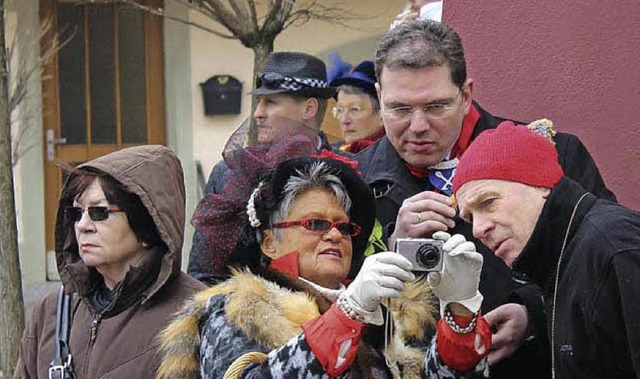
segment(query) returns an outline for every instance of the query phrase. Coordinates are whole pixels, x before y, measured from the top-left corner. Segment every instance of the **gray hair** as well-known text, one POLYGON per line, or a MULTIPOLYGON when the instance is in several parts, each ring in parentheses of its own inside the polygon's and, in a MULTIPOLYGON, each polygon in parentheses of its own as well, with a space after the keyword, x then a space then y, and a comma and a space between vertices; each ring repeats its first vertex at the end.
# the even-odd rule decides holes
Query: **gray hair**
POLYGON ((448 65, 453 83, 460 88, 465 84, 467 78, 466 65, 462 43, 458 34, 451 28, 444 24, 429 20, 423 21, 405 22, 390 30, 379 42, 375 54, 375 71, 378 83, 381 83, 382 68, 396 69, 400 68, 417 69, 431 67, 438 67, 448 65))
POLYGON ((379 100, 377 96, 374 96, 370 93, 362 88, 357 86, 346 84, 344 84, 338 87, 337 92, 343 91, 344 93, 349 94, 364 95, 368 96, 371 102, 372 108, 375 110, 379 110, 380 108, 379 100))
MULTIPOLYGON (((352 203, 344 184, 340 179, 325 162, 317 161, 308 166, 303 170, 296 170, 296 173, 289 178, 283 189, 284 196, 280 202, 275 206, 269 217, 269 225, 273 225, 283 221, 289 213, 296 197, 312 189, 317 188, 324 189, 334 195, 339 203, 346 213, 349 213, 352 203)), ((274 237, 279 241, 281 240, 281 230, 277 228, 273 230, 274 237)))

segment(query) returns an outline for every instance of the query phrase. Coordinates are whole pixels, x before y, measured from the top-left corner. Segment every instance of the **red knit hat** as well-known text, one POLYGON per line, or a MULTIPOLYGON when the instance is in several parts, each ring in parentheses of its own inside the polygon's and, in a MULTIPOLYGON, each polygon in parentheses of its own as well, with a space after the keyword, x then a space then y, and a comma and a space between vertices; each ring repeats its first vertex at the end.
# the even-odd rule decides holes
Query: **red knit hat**
POLYGON ((504 121, 495 129, 485 131, 479 135, 461 157, 456 170, 453 182, 453 193, 455 194, 462 185, 472 180, 495 179, 516 182, 538 187, 553 188, 563 175, 563 171, 558 162, 558 154, 553 144, 546 138, 530 130, 524 125, 516 126, 513 122, 504 121))

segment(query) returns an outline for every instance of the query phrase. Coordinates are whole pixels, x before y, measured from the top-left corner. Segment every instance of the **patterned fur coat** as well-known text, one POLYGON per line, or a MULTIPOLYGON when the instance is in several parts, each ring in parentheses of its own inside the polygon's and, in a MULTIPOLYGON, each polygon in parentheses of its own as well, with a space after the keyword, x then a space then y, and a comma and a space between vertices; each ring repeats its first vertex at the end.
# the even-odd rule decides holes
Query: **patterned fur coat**
MULTIPOLYGON (((242 365, 239 371, 241 378, 329 378, 307 343, 301 325, 325 312, 331 305, 325 298, 307 284, 272 271, 265 271, 257 274, 247 271, 235 271, 231 279, 201 292, 188 301, 160 337, 164 356, 157 378, 223 378, 228 369, 237 358, 249 352, 262 352, 265 359, 242 365)), ((456 377, 455 373, 441 362, 436 350, 434 308, 430 289, 424 281, 416 281, 408 284, 402 298, 391 301, 389 307, 394 323, 394 333, 388 358, 397 363, 392 370, 388 368, 384 356, 385 347, 384 327, 368 326, 363 331, 356 360, 340 378, 413 378, 430 377, 439 378, 456 377)), ((476 369, 474 374, 486 374, 486 359, 476 369)))

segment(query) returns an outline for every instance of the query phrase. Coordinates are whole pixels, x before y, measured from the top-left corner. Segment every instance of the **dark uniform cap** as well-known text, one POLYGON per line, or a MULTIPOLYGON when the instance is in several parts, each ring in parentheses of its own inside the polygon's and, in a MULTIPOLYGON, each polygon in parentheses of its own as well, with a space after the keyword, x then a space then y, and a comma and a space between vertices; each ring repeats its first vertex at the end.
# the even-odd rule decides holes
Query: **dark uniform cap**
POLYGON ((334 95, 335 90, 328 86, 326 74, 326 67, 323 61, 311 55, 297 52, 274 52, 268 57, 264 71, 258 77, 256 83, 256 89, 251 92, 252 95, 266 95, 282 93, 293 93, 308 97, 313 97, 323 99, 328 99, 334 95))

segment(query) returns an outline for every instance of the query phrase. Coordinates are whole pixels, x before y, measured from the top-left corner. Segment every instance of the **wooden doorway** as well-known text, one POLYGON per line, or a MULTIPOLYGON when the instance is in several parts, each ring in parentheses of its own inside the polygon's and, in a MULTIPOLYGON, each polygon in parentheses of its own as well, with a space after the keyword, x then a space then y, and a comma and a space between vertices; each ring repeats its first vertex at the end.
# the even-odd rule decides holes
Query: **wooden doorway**
POLYGON ((340 122, 332 116, 332 109, 336 104, 336 100, 332 98, 328 100, 328 104, 325 115, 321 130, 326 134, 328 141, 332 144, 336 143, 343 139, 342 131, 340 126, 340 122))
MULTIPOLYGON (((131 5, 102 3, 80 4, 72 0, 40 0, 40 23, 51 22, 50 32, 42 41, 43 52, 49 48, 55 35, 63 45, 43 69, 42 94, 45 170, 45 219, 47 251, 54 250, 54 225, 58 199, 63 181, 63 173, 59 166, 60 161, 74 165, 129 146, 145 144, 165 144, 166 138, 165 121, 163 35, 162 18, 145 12, 131 5)), ((163 0, 142 0, 141 4, 156 8, 162 6, 163 0)))

